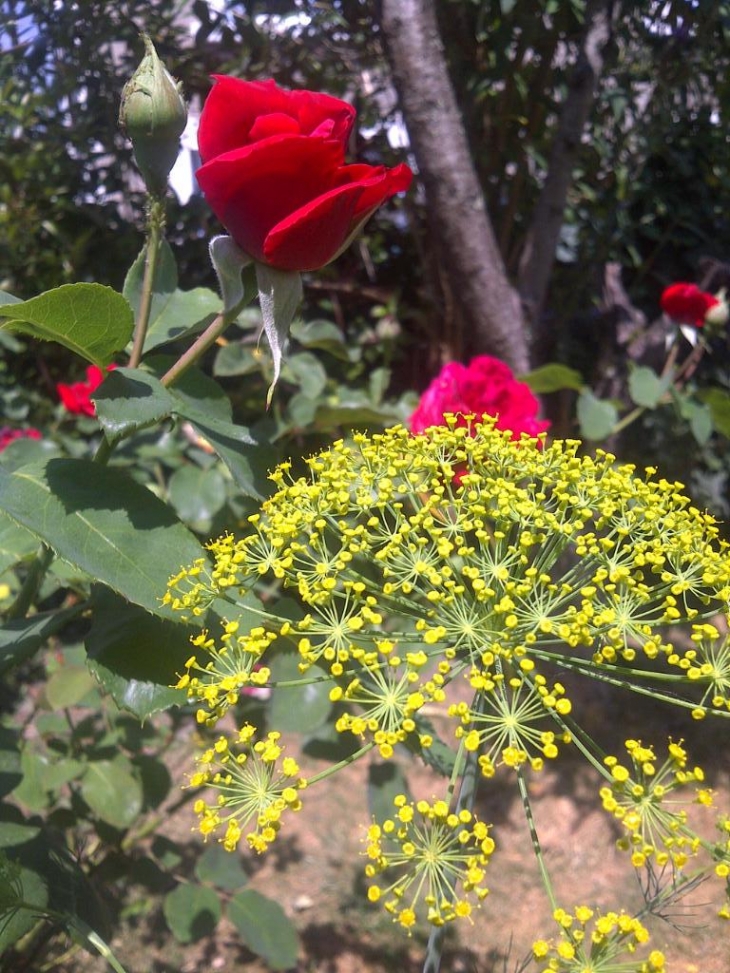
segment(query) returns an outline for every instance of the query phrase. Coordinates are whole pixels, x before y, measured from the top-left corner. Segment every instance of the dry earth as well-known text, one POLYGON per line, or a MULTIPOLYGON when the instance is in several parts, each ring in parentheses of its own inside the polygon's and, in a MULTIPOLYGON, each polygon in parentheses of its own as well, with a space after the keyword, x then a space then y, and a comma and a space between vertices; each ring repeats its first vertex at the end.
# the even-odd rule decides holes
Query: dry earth
MULTIPOLYGON (((304 810, 290 819, 269 855, 244 861, 250 876, 249 886, 278 901, 299 929, 302 945, 297 973, 421 973, 423 962, 424 938, 403 936, 378 910, 365 902, 361 874, 362 827, 367 821, 367 768, 362 761, 307 792, 304 810)), ((554 768, 532 778, 533 810, 545 857, 560 903, 570 907, 584 902, 605 909, 639 910, 643 899, 632 868, 615 846, 616 831, 600 806, 597 777, 567 752, 554 768)), ((521 804, 508 777, 503 779, 479 807, 480 817, 493 823, 498 849, 489 867, 491 892, 473 922, 449 933, 442 973, 514 973, 535 938, 551 934, 549 909, 540 883, 521 804)), ((164 930, 156 911, 140 916, 111 944, 129 973, 264 973, 268 968, 242 946, 233 927, 222 921, 214 937, 188 947, 178 946, 164 930)), ((653 946, 666 951, 670 973, 730 973, 730 924, 713 917, 722 899, 719 882, 708 882, 672 908, 671 922, 649 918, 653 946)), ((640 699, 629 712, 612 713, 608 699, 591 699, 587 719, 609 736, 629 736, 638 716, 647 741, 647 719, 657 727, 653 739, 679 738, 692 727, 667 725, 666 715, 647 713, 640 699)), ((730 765, 724 721, 691 756, 711 769, 717 807, 730 810, 730 765)), ((186 804, 169 817, 163 830, 168 837, 193 842, 191 808, 186 804)), ((444 785, 426 769, 410 766, 408 780, 414 796, 431 796, 444 785)), ((100 973, 104 964, 78 952, 49 968, 60 973, 100 973)), ((188 739, 178 750, 179 764, 170 768, 179 781, 187 769, 188 739)), ((305 757, 304 771, 318 770, 322 764, 305 757)))

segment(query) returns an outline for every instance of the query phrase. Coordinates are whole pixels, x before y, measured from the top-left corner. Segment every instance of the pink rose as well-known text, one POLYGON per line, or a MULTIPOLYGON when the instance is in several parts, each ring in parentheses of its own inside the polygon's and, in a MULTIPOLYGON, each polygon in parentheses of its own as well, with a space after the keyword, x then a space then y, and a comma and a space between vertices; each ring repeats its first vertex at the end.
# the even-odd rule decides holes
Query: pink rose
POLYGON ((56 388, 60 398, 67 411, 73 414, 95 416, 96 412, 94 404, 91 400, 91 394, 99 387, 106 376, 106 372, 114 369, 116 365, 109 365, 105 371, 94 364, 86 368, 87 381, 68 384, 58 383, 56 388))
POLYGON ((455 361, 445 365, 423 394, 418 406, 410 418, 410 428, 413 433, 419 433, 431 426, 444 424, 444 414, 451 413, 459 416, 458 425, 466 425, 465 415, 474 415, 478 418, 487 415, 497 417, 496 428, 511 431, 514 439, 519 439, 523 432, 533 437, 549 428, 550 422, 538 418, 539 402, 527 385, 515 379, 511 370, 504 362, 489 356, 477 356, 466 366, 455 361))
POLYGON ((720 303, 717 297, 701 290, 694 284, 688 283, 676 283, 666 288, 663 292, 660 299, 660 306, 667 316, 678 322, 689 324, 699 328, 704 326, 707 313, 720 303))

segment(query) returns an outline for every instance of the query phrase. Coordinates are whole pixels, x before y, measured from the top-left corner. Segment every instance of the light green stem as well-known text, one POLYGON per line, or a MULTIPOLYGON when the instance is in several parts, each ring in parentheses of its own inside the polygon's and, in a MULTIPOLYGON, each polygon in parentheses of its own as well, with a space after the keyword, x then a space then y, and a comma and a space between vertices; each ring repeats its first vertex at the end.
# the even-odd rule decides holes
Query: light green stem
POLYGON ((308 787, 329 777, 353 763, 375 748, 375 743, 372 742, 365 745, 354 753, 310 778, 306 779, 308 787))
POLYGON ((196 363, 205 352, 215 343, 238 313, 238 308, 233 312, 220 312, 207 328, 162 377, 160 381, 166 388, 176 381, 191 367, 196 363))
MULTIPOLYGON (((462 739, 448 791, 453 794, 456 779, 461 772, 461 780, 454 810, 456 814, 465 809, 472 812, 476 796, 479 776, 478 769, 478 751, 469 752, 465 750, 462 739)), ((446 930, 445 926, 431 928, 426 949, 423 973, 439 973, 443 951, 443 946, 446 930)), ((476 692, 472 708, 474 713, 478 715, 483 712, 483 695, 476 692)))
POLYGON ((31 564, 22 586, 16 598, 5 614, 5 620, 10 620, 25 617, 30 608, 34 603, 46 573, 54 558, 54 553, 51 548, 43 544, 38 551, 34 560, 31 564))
POLYGON ((165 224, 165 204, 162 198, 151 196, 148 202, 147 231, 147 240, 145 254, 145 266, 132 350, 128 364, 129 368, 136 368, 141 361, 150 318, 151 307, 165 224))
POLYGON ((542 852, 535 824, 523 769, 522 767, 517 767, 516 772, 519 791, 526 817, 533 847, 540 871, 544 887, 553 911, 557 908, 557 902, 544 858, 542 852))

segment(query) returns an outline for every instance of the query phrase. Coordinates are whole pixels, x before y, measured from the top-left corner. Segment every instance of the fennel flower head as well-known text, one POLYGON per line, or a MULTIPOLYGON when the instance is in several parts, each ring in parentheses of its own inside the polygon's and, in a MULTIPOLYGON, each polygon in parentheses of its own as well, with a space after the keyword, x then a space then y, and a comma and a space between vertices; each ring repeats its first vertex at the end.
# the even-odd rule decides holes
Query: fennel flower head
MULTIPOLYGON (((443 741, 472 763, 483 786, 495 775, 538 771, 574 742, 603 777, 603 806, 626 825, 625 841, 636 866, 680 848, 682 857, 697 850, 676 811, 642 819, 637 787, 649 787, 654 765, 662 764, 648 745, 635 740, 624 762, 593 747, 581 728, 580 706, 561 681, 561 671, 669 700, 695 719, 730 714, 730 647, 717 619, 727 618, 730 595, 730 557, 712 517, 692 506, 678 484, 618 463, 608 452, 581 456, 579 442, 523 438, 517 441, 486 417, 479 425, 451 418, 417 436, 398 426, 377 435, 358 434, 307 460, 307 475, 293 476, 286 462, 271 475, 277 490, 249 520, 241 538, 226 535, 210 544, 211 560, 200 560, 173 577, 164 600, 176 610, 205 624, 179 683, 196 703, 200 725, 213 726, 251 685, 265 685, 271 676, 269 661, 281 652, 296 653, 302 677, 327 682, 337 732, 354 735, 362 753, 376 750, 387 760, 401 744, 436 767, 435 731, 427 715, 439 707, 450 728, 443 741), (688 638, 674 637, 684 622, 688 638)), ((405 927, 423 917, 436 925, 468 914, 486 895, 485 868, 495 846, 487 825, 454 800, 415 803, 400 795, 387 822, 371 823, 366 840, 371 901, 380 902, 405 927)), ((192 782, 209 787, 214 796, 197 804, 203 830, 234 848, 240 836, 258 850, 275 837, 283 813, 299 807, 307 782, 276 740, 254 742, 245 726, 236 740, 222 739, 206 751, 192 782)), ((670 747, 659 796, 681 785, 701 793, 701 780, 677 742, 670 747)))

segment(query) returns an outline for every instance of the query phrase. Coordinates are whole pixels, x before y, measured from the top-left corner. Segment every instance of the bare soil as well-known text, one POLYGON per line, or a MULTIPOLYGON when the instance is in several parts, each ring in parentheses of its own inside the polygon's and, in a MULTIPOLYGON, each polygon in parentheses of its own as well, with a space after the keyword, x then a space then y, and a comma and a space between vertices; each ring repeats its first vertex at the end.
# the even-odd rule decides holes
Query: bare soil
MULTIPOLYGON (((362 835, 369 818, 367 802, 367 766, 363 760, 307 792, 303 811, 289 818, 271 851, 262 857, 244 855, 244 865, 250 876, 248 886, 276 900, 295 924, 302 938, 297 973, 422 973, 425 938, 420 932, 409 938, 365 898, 362 877, 362 835)), ((583 902, 600 909, 641 910, 643 893, 626 855, 615 849, 617 831, 600 805, 598 776, 568 751, 552 768, 530 778, 534 817, 558 901, 568 909, 583 902)), ((506 776, 491 784, 478 812, 493 825, 498 848, 489 867, 491 892, 472 922, 450 930, 441 970, 447 973, 515 973, 535 938, 552 935, 549 905, 542 888, 524 814, 513 780, 506 776)), ((266 973, 268 967, 245 949, 234 928, 223 919, 214 936, 187 947, 175 943, 161 920, 159 905, 151 901, 149 910, 131 919, 111 945, 129 973, 266 973)), ((667 919, 648 918, 653 947, 666 951, 670 973, 730 973, 730 924, 714 917, 722 901, 721 883, 711 880, 673 906, 667 919)), ((716 791, 716 808, 730 810, 730 769, 725 722, 704 741, 703 752, 690 755, 713 772, 709 783, 716 791)), ((167 837, 190 844, 191 854, 203 841, 192 832, 194 821, 189 803, 171 813, 162 830, 167 837)), ((597 699, 592 717, 597 728, 612 728, 622 739, 632 731, 632 712, 612 714, 605 700, 597 699)), ((417 797, 443 793, 443 781, 427 769, 409 764, 408 779, 411 792, 417 797)), ((100 973, 105 964, 78 951, 52 968, 60 973, 100 973)), ((179 765, 169 768, 178 781, 185 773, 192 740, 180 741, 179 765)), ((683 736, 663 719, 653 739, 683 736)), ((323 764, 306 756, 301 762, 306 773, 321 769, 323 764)), ((706 813, 708 836, 712 834, 713 812, 706 813)), ((646 734, 646 712, 637 715, 646 734)))

